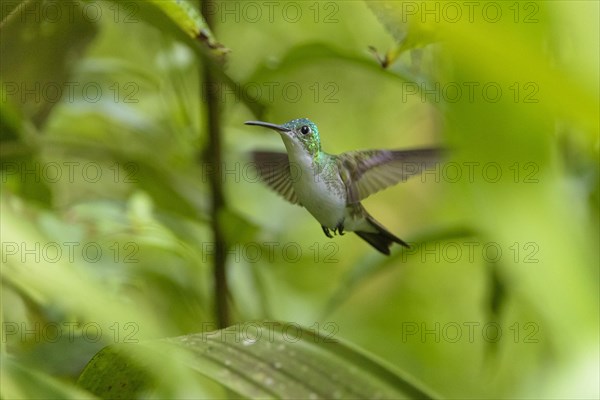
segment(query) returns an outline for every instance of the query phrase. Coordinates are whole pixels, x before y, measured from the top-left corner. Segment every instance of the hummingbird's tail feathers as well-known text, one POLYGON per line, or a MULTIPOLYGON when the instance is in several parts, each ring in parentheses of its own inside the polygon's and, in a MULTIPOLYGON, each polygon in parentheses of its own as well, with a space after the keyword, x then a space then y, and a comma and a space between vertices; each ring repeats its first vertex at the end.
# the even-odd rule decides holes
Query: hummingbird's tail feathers
POLYGON ((393 242, 397 243, 405 247, 410 248, 408 244, 388 231, 371 216, 368 214, 366 218, 368 222, 377 232, 354 231, 356 234, 375 248, 384 254, 390 255, 390 252, 389 248, 393 242))
POLYGON ((376 249, 382 253, 386 255, 390 255, 389 245, 391 245, 391 241, 383 236, 377 233, 371 233, 367 232, 355 231, 357 235, 370 244, 376 249))

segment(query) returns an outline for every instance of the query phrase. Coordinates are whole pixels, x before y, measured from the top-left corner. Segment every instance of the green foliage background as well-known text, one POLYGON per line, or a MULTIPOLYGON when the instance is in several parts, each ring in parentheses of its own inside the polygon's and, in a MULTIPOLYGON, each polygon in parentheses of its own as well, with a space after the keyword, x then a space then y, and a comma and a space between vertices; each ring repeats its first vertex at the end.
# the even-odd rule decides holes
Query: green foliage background
MULTIPOLYGON (((276 319, 340 338, 367 351, 391 369, 413 377, 443 398, 536 397, 595 398, 599 396, 598 200, 599 104, 598 3, 589 1, 477 2, 472 22, 463 3, 461 19, 450 21, 447 2, 436 2, 441 18, 413 12, 422 2, 277 2, 271 19, 266 5, 256 1, 260 18, 246 2, 213 2, 214 36, 230 53, 191 37, 205 28, 203 20, 177 2, 74 2, 74 18, 20 17, 19 7, 48 7, 48 0, 3 5, 1 26, 2 288, 2 398, 92 396, 74 383, 91 356, 108 344, 176 336, 215 330, 212 219, 220 219, 230 251, 227 262, 232 323, 276 319), (443 146, 451 150, 445 162, 459 168, 459 178, 448 168, 406 182, 364 201, 366 208, 394 233, 414 244, 412 251, 397 250, 387 259, 352 234, 328 240, 306 210, 290 205, 261 185, 247 168, 250 150, 284 148, 276 134, 244 126, 243 121, 258 118, 277 123, 305 116, 319 124, 324 150, 334 153, 357 149, 443 146), (207 138, 206 93, 216 88, 221 96, 225 209, 217 216, 211 214, 207 138), (217 87, 202 81, 202 69, 210 67, 220 72, 217 87), (382 68, 368 46, 387 53, 389 68, 382 68), (102 89, 97 102, 79 89, 86 85, 102 89), (103 16, 87 20, 79 10, 92 6, 103 16), (44 327, 62 326, 62 334, 53 342, 44 327), (481 12, 490 7, 502 10, 497 23, 481 12), (99 341, 90 340, 85 325, 101 328, 99 341), (482 90, 488 84, 503 90, 497 100, 482 90), (55 259, 47 244, 60 243, 63 255, 55 259), (99 258, 81 251, 86 244, 102 251, 99 258), (51 99, 50 87, 63 87, 61 98, 51 99), (483 168, 491 163, 499 168, 501 177, 483 168), (73 258, 64 243, 76 243, 73 258), (73 97, 64 87, 75 82, 73 97), (212 58, 226 58, 223 67, 212 58), (455 98, 453 88, 464 90, 455 98)), ((231 396, 216 380, 202 380, 185 368, 186 353, 173 351, 148 364, 157 396, 231 396)))

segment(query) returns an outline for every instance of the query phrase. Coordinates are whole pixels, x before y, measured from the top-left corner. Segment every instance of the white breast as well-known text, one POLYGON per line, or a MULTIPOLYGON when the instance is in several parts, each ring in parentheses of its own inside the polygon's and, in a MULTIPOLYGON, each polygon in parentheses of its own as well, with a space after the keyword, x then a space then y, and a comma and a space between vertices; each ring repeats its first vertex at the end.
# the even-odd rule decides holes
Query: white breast
POLYGON ((312 165, 312 158, 309 155, 297 157, 292 168, 296 168, 298 176, 294 178, 294 188, 300 202, 317 220, 322 225, 331 229, 335 228, 345 217, 345 211, 346 201, 345 194, 340 190, 343 186, 338 174, 328 170, 316 172, 312 165))

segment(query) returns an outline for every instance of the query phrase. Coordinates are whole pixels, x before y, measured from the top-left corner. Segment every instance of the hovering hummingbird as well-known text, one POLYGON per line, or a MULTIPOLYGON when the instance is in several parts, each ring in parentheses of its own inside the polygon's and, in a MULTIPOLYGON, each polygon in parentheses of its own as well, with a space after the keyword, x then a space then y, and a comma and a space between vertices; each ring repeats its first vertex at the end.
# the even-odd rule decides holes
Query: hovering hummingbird
POLYGON ((385 255, 389 255, 392 241, 408 248, 408 244, 388 231, 365 210, 360 201, 372 194, 406 179, 431 165, 438 160, 441 150, 430 148, 407 150, 372 150, 347 152, 335 155, 322 151, 319 133, 316 125, 307 118, 293 120, 281 125, 258 121, 248 121, 244 124, 266 127, 277 131, 282 137, 287 153, 259 151, 252 153, 261 180, 291 203, 305 207, 321 225, 326 237, 333 238, 331 232, 342 235, 347 231, 352 231, 385 255))

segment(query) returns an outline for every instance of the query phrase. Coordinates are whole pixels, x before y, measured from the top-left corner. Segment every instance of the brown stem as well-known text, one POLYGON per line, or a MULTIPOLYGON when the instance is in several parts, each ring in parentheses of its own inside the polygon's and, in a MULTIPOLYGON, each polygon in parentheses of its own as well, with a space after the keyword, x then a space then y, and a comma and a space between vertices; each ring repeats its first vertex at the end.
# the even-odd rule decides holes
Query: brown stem
MULTIPOLYGON (((221 329, 227 327, 229 323, 229 312, 227 300, 228 288, 226 270, 226 247, 219 216, 225 206, 221 176, 221 146, 220 106, 217 91, 208 90, 203 93, 206 104, 206 109, 208 136, 208 142, 205 154, 205 160, 210 167, 212 172, 209 176, 212 196, 211 221, 211 226, 215 248, 214 257, 214 276, 215 310, 218 327, 221 329)), ((219 84, 211 68, 205 65, 202 74, 202 80, 204 87, 212 88, 219 84)), ((202 14, 209 28, 213 30, 213 13, 208 12, 213 5, 211 1, 203 0, 201 4, 202 14)))

